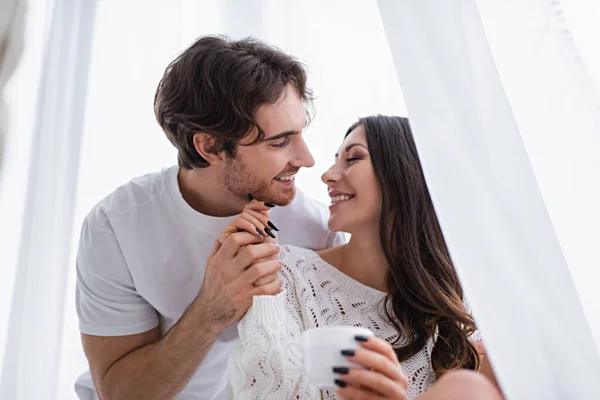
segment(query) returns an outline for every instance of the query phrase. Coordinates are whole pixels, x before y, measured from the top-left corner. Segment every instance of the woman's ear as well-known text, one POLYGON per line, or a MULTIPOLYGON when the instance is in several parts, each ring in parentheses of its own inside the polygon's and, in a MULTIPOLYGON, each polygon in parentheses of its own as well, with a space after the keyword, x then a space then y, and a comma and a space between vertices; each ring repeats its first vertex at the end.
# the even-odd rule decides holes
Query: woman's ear
POLYGON ((211 165, 216 165, 223 161, 224 158, 222 152, 217 152, 215 145, 214 137, 206 133, 195 133, 193 137, 193 141, 195 149, 199 154, 203 158, 211 165))

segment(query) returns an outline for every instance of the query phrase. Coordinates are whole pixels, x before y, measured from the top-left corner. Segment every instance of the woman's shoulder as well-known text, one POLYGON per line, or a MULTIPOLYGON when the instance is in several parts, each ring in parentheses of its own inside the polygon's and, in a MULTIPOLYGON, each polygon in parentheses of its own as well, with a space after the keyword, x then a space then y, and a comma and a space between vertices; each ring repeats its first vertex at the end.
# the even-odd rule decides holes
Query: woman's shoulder
POLYGON ((282 245, 278 257, 285 265, 302 270, 309 268, 315 264, 320 262, 321 260, 315 251, 305 248, 298 247, 290 245, 282 245))
POLYGON ((304 301, 297 300, 315 284, 310 283, 320 279, 321 272, 320 259, 318 255, 313 251, 309 249, 288 245, 282 245, 279 253, 278 258, 283 264, 278 275, 282 282, 283 286, 287 293, 288 302, 295 304, 305 305, 304 301))

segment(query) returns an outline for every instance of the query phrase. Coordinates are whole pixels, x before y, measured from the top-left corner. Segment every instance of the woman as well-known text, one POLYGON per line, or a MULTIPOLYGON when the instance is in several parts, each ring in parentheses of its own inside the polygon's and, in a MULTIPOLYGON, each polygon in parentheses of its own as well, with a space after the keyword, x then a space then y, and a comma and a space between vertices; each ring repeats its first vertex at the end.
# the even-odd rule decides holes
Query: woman
MULTIPOLYGON (((283 290, 279 295, 255 297, 253 305, 239 325, 240 341, 229 359, 230 394, 236 398, 267 398, 296 399, 337 398, 335 393, 319 391, 291 365, 288 352, 290 340, 296 340, 302 331, 319 326, 336 325, 364 326, 376 333, 372 338, 357 337, 362 347, 347 358, 367 368, 354 369, 336 368, 339 398, 449 399, 455 394, 461 398, 496 399, 502 398, 492 384, 479 374, 449 372, 462 369, 492 371, 478 350, 475 323, 464 304, 463 292, 454 268, 430 197, 407 119, 399 117, 373 116, 361 119, 349 129, 333 165, 322 177, 331 198, 329 230, 349 232, 352 239, 345 245, 317 252, 283 245, 279 257, 284 264, 279 273, 283 290)), ((254 200, 223 234, 222 239, 239 228, 260 235, 269 222, 266 206, 254 200)))

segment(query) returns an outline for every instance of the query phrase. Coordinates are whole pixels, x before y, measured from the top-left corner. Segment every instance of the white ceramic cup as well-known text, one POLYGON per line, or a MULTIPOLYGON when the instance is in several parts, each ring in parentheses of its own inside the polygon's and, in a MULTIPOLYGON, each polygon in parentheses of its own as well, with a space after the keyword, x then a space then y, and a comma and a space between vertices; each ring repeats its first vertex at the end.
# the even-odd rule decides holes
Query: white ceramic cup
POLYGON ((346 326, 325 326, 311 329, 303 332, 298 343, 293 344, 301 352, 303 372, 318 389, 338 389, 334 382, 339 376, 333 373, 333 367, 357 367, 357 365, 351 362, 341 354, 342 350, 356 349, 360 347, 359 343, 355 339, 356 336, 372 336, 373 332, 366 328, 346 326))

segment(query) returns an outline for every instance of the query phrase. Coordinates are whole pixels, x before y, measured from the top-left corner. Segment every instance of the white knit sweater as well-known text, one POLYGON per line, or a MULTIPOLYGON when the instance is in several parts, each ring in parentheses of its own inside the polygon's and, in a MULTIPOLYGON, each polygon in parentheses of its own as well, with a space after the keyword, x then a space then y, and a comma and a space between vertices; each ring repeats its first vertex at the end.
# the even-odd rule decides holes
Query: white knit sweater
MULTIPOLYGON (((398 333, 382 314, 384 293, 359 283, 324 261, 314 251, 288 246, 282 246, 279 257, 285 263, 280 273, 284 291, 277 296, 258 296, 254 298, 253 304, 238 326, 240 338, 229 359, 228 371, 229 375, 228 398, 248 400, 271 399, 337 399, 334 393, 317 390, 300 371, 298 367, 300 363, 290 344, 296 342, 301 332, 314 327, 333 325, 361 326, 372 330, 375 335, 389 342, 394 341, 398 333)), ((421 351, 402 364, 404 374, 409 378, 408 399, 414 399, 436 381, 430 359, 433 342, 429 342, 421 351)))

